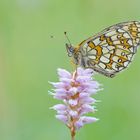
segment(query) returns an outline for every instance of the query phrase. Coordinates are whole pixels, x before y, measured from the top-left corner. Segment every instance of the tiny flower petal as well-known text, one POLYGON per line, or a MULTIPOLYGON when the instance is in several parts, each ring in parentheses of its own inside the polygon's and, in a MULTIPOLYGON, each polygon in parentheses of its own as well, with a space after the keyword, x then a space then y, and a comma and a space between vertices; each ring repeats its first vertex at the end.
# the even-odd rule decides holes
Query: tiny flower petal
POLYGON ((95 94, 100 90, 93 88, 85 88, 84 91, 85 92, 89 93, 91 95, 95 94))
POLYGON ((98 82, 94 81, 89 81, 91 82, 85 83, 85 87, 86 86, 90 88, 93 88, 98 89, 100 85, 98 82))
POLYGON ((72 95, 74 95, 78 92, 78 88, 74 87, 73 87, 69 89, 69 93, 72 95))
POLYGON ((81 92, 79 95, 79 98, 84 98, 89 97, 90 94, 89 94, 85 92, 81 92))
POLYGON ((77 75, 83 75, 83 73, 84 73, 82 68, 80 67, 78 68, 77 69, 77 75))
POLYGON ((77 76, 77 80, 76 78, 77 81, 83 83, 81 82, 86 82, 91 80, 91 77, 87 76, 77 76))
POLYGON ((63 88, 64 87, 64 83, 60 82, 55 82, 57 83, 53 82, 48 82, 51 84, 56 88, 63 88))
POLYGON ((67 116, 67 111, 65 110, 59 110, 61 111, 57 110, 57 114, 59 115, 63 115, 67 116))
POLYGON ((54 105, 53 107, 50 107, 55 110, 66 110, 67 108, 67 106, 63 104, 56 104, 58 105, 54 105))
POLYGON ((78 117, 78 112, 76 111, 70 110, 69 112, 70 116, 75 118, 78 117))
POLYGON ((76 100, 71 99, 67 102, 72 106, 74 106, 78 104, 78 101, 76 100))
POLYGON ((66 94, 66 92, 67 92, 65 88, 60 88, 62 89, 57 89, 53 90, 57 93, 55 94, 66 94))
POLYGON ((58 72, 59 77, 66 78, 71 78, 71 73, 70 73, 64 69, 60 69, 59 67, 58 72))
POLYGON ((97 101, 93 98, 91 97, 84 97, 86 98, 81 98, 80 103, 83 104, 93 104, 97 101))
POLYGON ((63 115, 56 115, 55 117, 66 124, 67 124, 68 120, 67 116, 63 115))
POLYGON ((81 120, 79 120, 75 122, 75 126, 78 131, 81 127, 83 127, 84 124, 83 123, 81 120))
POLYGON ((84 75, 85 76, 86 75, 91 77, 93 74, 93 69, 82 69, 80 66, 77 70, 78 75, 84 75))
POLYGON ((93 75, 93 69, 85 69, 84 74, 87 75, 93 75))
POLYGON ((80 118, 84 125, 85 124, 86 124, 98 121, 100 119, 98 119, 94 117, 88 117, 84 116, 80 118))
POLYGON ((91 112, 94 112, 95 110, 93 106, 87 104, 83 104, 85 105, 82 105, 80 112, 80 116, 81 115, 91 112))
POLYGON ((54 97, 56 99, 63 100, 68 98, 67 95, 68 94, 62 93, 60 94, 55 94, 54 97))
POLYGON ((62 82, 64 82, 66 84, 70 84, 73 80, 72 79, 64 78, 62 78, 58 79, 62 82))

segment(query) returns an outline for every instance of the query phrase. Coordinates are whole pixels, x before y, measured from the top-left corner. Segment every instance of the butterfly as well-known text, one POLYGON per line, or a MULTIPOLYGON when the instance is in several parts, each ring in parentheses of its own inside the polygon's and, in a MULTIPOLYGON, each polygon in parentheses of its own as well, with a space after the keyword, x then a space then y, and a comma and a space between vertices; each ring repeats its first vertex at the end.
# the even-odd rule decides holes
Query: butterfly
POLYGON ((95 35, 83 41, 78 45, 75 47, 73 47, 70 42, 70 44, 66 44, 66 48, 68 53, 68 56, 71 57, 75 65, 80 66, 84 68, 91 68, 95 71, 108 77, 113 77, 118 73, 128 67, 129 65, 132 61, 134 55, 137 51, 137 49, 140 44, 140 22, 136 21, 128 21, 130 22, 125 22, 116 24, 107 28, 95 35))

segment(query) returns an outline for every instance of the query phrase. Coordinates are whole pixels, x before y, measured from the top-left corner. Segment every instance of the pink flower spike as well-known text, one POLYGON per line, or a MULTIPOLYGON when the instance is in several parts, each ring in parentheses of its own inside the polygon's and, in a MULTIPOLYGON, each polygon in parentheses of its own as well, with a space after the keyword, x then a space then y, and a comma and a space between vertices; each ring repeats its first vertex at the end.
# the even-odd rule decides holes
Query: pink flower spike
POLYGON ((96 81, 93 78, 94 73, 92 69, 89 69, 77 68, 77 70, 72 73, 71 73, 66 70, 62 69, 58 69, 59 82, 55 82, 57 83, 49 82, 54 86, 53 93, 50 94, 55 98, 62 101, 64 103, 55 105, 50 109, 52 109, 56 110, 57 113, 56 118, 63 122, 70 130, 71 131, 71 135, 73 138, 75 134, 77 130, 78 130, 86 124, 94 122, 96 122, 98 119, 94 117, 90 117, 84 116, 82 115, 86 115, 88 113, 94 113, 96 110, 94 105, 96 101, 91 95, 95 95, 100 89, 100 84, 96 81))

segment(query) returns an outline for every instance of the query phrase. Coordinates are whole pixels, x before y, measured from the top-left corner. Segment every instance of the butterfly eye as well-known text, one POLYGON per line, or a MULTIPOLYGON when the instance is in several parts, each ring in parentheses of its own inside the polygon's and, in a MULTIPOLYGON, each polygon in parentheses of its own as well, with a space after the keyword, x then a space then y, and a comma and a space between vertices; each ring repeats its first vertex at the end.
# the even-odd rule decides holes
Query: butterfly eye
POLYGON ((74 50, 73 47, 69 47, 69 50, 72 54, 74 50))

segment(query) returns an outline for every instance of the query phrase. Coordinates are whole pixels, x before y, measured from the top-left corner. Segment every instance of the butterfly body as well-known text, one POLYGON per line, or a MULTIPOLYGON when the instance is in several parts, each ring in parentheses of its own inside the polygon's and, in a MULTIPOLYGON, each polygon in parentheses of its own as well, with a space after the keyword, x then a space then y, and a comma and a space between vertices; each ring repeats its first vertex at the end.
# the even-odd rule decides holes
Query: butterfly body
MULTIPOLYGON (((99 33, 83 41, 76 47, 71 46, 71 50, 70 52, 75 64, 81 66, 85 68, 91 68, 100 73, 108 77, 114 77, 116 73, 117 73, 123 70, 128 67, 132 60, 134 55, 137 51, 137 49, 140 44, 140 22, 135 21, 131 21, 129 22, 125 22, 117 24, 105 29, 99 33)), ((67 50, 69 50, 70 46, 67 45, 67 50)))

